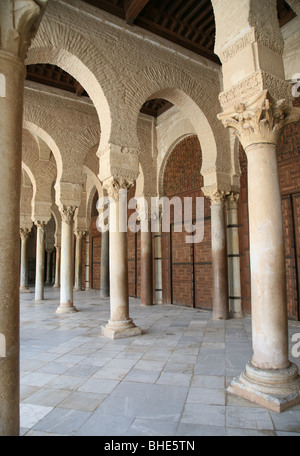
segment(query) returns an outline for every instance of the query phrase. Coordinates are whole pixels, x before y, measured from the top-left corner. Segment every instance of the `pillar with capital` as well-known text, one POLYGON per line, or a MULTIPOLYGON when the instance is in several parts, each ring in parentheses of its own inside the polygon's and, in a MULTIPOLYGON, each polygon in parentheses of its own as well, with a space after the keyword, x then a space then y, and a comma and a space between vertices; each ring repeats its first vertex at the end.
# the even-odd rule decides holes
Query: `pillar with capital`
MULTIPOLYGON (((101 227, 101 250, 100 273, 100 297, 105 298, 109 297, 110 293, 110 285, 109 280, 110 282, 109 265, 109 227, 103 223, 101 227)), ((104 215, 104 211, 107 212, 108 208, 108 204, 104 204, 104 207, 98 208, 99 215, 102 219, 104 215)), ((107 200, 107 195, 104 189, 105 195, 105 200, 107 200)), ((105 222, 105 220, 102 221, 105 222)))
POLYGON ((137 208, 139 216, 140 221, 141 241, 140 251, 141 283, 141 306, 148 306, 153 305, 153 284, 152 261, 152 242, 151 219, 151 202, 150 197, 142 196, 137 198, 139 202, 137 208))
POLYGON ((37 228, 36 236, 36 263, 35 286, 35 300, 39 301, 44 299, 44 284, 45 280, 44 273, 45 251, 45 229, 46 221, 39 220, 34 222, 37 228))
POLYGON ((223 92, 218 95, 223 111, 218 117, 226 128, 231 128, 244 148, 247 157, 248 177, 248 203, 250 250, 252 339, 253 355, 244 372, 230 384, 229 391, 275 411, 280 412, 300 401, 300 379, 297 366, 288 360, 288 330, 284 238, 280 188, 277 164, 276 148, 283 126, 300 118, 299 110, 293 107, 291 86, 286 82, 282 54, 283 56, 284 43, 279 24, 276 0, 254 0, 242 3, 238 0, 212 0, 216 23, 215 51, 219 56, 222 63, 223 92))
POLYGON ((20 278, 20 291, 23 292, 30 292, 28 284, 28 240, 30 236, 30 233, 31 229, 25 228, 20 228, 21 246, 21 257, 20 278))
POLYGON ((60 282, 60 304, 56 311, 57 313, 61 314, 65 313, 76 312, 77 310, 73 304, 73 232, 74 216, 76 208, 75 206, 66 206, 62 205, 59 209, 60 209, 62 219, 61 240, 61 264, 60 271, 61 275, 60 282))
POLYGON ((89 231, 86 232, 85 241, 86 254, 85 259, 85 291, 90 291, 90 238, 89 231))
POLYGON ((236 318, 242 317, 241 287, 240 268, 239 242, 238 219, 238 202, 239 194, 235 192, 231 192, 226 199, 227 213, 227 244, 228 266, 229 310, 229 315, 236 318))
POLYGON ((127 190, 131 188, 139 174, 139 162, 138 158, 139 152, 139 148, 121 146, 117 144, 110 143, 100 152, 100 167, 99 178, 102 182, 104 191, 107 192, 109 200, 109 260, 110 282, 110 318, 106 326, 102 327, 101 334, 112 339, 135 336, 141 334, 141 329, 136 326, 129 314, 128 271, 127 230, 127 190))
POLYGON ((2 250, 1 254, 0 277, 1 288, 0 297, 0 332, 6 340, 6 356, 0 359, 0 412, 1 420, 0 435, 8 435, 13 436, 19 434, 19 271, 19 253, 15 246, 19 244, 21 169, 23 106, 24 84, 26 70, 24 62, 28 47, 41 18, 43 8, 46 4, 45 0, 36 2, 32 0, 22 3, 13 1, 3 0, 0 4, 0 26, 1 32, 0 55, 0 145, 1 166, 0 171, 0 194, 6 197, 2 199, 0 229, 2 250))
POLYGON ((54 246, 56 250, 55 263, 55 281, 53 287, 55 288, 59 288, 60 286, 60 272, 61 254, 61 245, 56 243, 54 246))
POLYGON ((52 278, 52 257, 53 249, 46 249, 47 256, 46 261, 46 284, 51 284, 52 278))
POLYGON ((212 263, 213 289, 213 319, 218 320, 222 319, 224 320, 228 319, 229 314, 228 305, 228 279, 226 234, 225 221, 225 215, 224 211, 227 192, 219 189, 215 186, 211 188, 203 188, 204 194, 211 200, 211 241, 212 263))
POLYGON ((300 379, 297 366, 288 360, 288 332, 286 282, 285 254, 280 185, 277 164, 276 146, 283 127, 288 123, 300 119, 300 113, 287 99, 277 100, 267 90, 263 90, 245 102, 236 105, 235 109, 228 110, 219 115, 225 126, 233 128, 245 150, 248 162, 248 200, 250 247, 251 285, 251 300, 253 355, 240 377, 232 382, 229 391, 261 404, 275 411, 281 411, 294 404, 300 402, 300 379))
POLYGON ((82 289, 82 244, 83 238, 86 234, 85 231, 79 230, 78 229, 74 231, 76 241, 75 252, 75 278, 74 291, 81 291, 82 289))
POLYGON ((103 230, 101 233, 101 256, 100 279, 100 296, 104 298, 109 297, 110 293, 109 274, 109 230, 103 230))
POLYGON ((111 178, 103 183, 110 199, 109 208, 109 267, 111 272, 110 277, 110 318, 107 325, 102 328, 102 335, 113 339, 141 335, 141 329, 135 325, 132 319, 129 315, 128 273, 127 240, 127 191, 133 183, 123 178, 111 178))

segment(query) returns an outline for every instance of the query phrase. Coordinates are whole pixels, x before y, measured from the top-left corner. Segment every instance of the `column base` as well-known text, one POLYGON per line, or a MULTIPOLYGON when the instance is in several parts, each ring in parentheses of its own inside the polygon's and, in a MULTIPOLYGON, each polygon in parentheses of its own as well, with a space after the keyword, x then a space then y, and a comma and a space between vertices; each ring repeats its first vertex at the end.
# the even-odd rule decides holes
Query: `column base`
POLYGON ((109 298, 110 296, 110 294, 108 290, 101 290, 100 288, 100 297, 103 298, 109 298))
POLYGON ((60 288, 60 285, 56 284, 55 285, 54 283, 53 288, 60 288))
POLYGON ((284 369, 262 369, 256 368, 250 361, 246 366, 245 371, 241 374, 239 378, 233 380, 227 391, 231 393, 274 411, 279 413, 291 407, 296 404, 300 403, 300 377, 298 374, 298 367, 291 362, 290 366, 284 369))
POLYGON ((239 319, 243 318, 244 314, 243 316, 243 313, 232 311, 230 311, 229 314, 229 318, 232 319, 239 319))
POLYGON ((142 334, 141 329, 134 324, 132 319, 122 321, 111 321, 109 320, 107 325, 101 327, 101 335, 102 335, 111 339, 116 339, 136 336, 142 334))
POLYGON ((21 292, 19 293, 31 293, 30 289, 28 288, 30 287, 20 287, 19 291, 21 292))
POLYGON ((65 304, 59 304, 61 305, 57 308, 56 313, 61 314, 70 313, 74 313, 78 311, 76 308, 76 307, 69 303, 65 304))

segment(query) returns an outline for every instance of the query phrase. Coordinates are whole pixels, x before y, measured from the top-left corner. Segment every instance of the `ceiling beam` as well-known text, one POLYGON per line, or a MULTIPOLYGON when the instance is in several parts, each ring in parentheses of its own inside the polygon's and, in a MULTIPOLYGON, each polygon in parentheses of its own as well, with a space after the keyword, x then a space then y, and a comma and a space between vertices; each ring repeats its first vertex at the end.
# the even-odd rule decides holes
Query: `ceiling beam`
POLYGON ((138 16, 144 7, 148 4, 149 0, 129 0, 125 5, 125 19, 128 24, 132 25, 134 21, 138 16))

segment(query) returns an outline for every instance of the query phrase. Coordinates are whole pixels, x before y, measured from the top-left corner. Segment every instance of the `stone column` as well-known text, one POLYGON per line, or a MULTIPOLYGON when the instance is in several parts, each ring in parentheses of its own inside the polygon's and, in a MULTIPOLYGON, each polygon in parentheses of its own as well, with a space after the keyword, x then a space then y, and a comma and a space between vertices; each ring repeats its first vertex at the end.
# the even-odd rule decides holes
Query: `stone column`
POLYGON ((60 305, 57 309, 56 312, 60 314, 73 312, 77 311, 73 304, 73 233, 74 215, 76 208, 72 206, 63 206, 61 209, 62 220, 61 241, 61 276, 60 299, 60 305))
POLYGON ((26 228, 25 229, 21 228, 20 230, 21 244, 21 259, 20 280, 20 291, 23 292, 30 292, 28 284, 28 241, 30 234, 30 230, 26 228))
POLYGON ((229 315, 236 318, 242 317, 241 286, 240 271, 239 239, 238 222, 238 194, 233 192, 226 198, 227 208, 227 241, 228 263, 229 293, 229 315))
POLYGON ((85 233, 82 231, 76 230, 75 233, 76 242, 75 251, 75 280, 74 291, 82 291, 82 243, 83 237, 85 233))
POLYGON ((27 49, 33 34, 33 29, 37 30, 39 20, 41 16, 41 8, 45 1, 37 2, 30 0, 24 3, 0 1, 0 28, 1 32, 0 49, 0 152, 1 159, 0 176, 1 211, 0 230, 1 235, 0 296, 0 337, 5 343, 5 354, 1 349, 0 368, 0 415, 1 419, 0 436, 15 436, 19 434, 19 304, 20 265, 18 247, 20 240, 20 198, 21 176, 22 138, 24 81, 26 71, 24 62, 27 49))
POLYGON ((101 257, 100 280, 100 297, 104 298, 109 297, 110 293, 109 288, 110 290, 109 283, 109 230, 105 231, 102 231, 101 244, 101 257))
POLYGON ((35 300, 44 300, 44 283, 45 279, 44 274, 45 249, 45 222, 41 221, 36 221, 35 223, 37 230, 36 237, 37 235, 36 244, 36 265, 35 288, 35 300))
POLYGON ((161 216, 159 219, 159 230, 154 236, 154 257, 155 265, 154 269, 155 277, 155 303, 158 304, 162 304, 163 302, 162 291, 163 286, 162 283, 162 243, 161 220, 161 216))
POLYGON ((90 291, 90 239, 89 232, 87 232, 85 239, 86 252, 85 271, 85 291, 90 291))
POLYGON ((239 104, 235 110, 229 110, 219 115, 225 126, 234 128, 245 150, 248 161, 248 196, 250 247, 251 285, 251 300, 253 356, 240 377, 232 382, 229 391, 279 412, 300 401, 300 379, 297 366, 288 360, 288 334, 284 239, 280 188, 277 164, 276 146, 282 127, 288 123, 300 119, 300 112, 285 100, 275 101, 265 89, 247 102, 239 104))
POLYGON ((141 259, 140 257, 141 265, 141 305, 146 306, 153 305, 153 284, 152 261, 152 241, 151 224, 151 220, 147 222, 147 231, 141 230, 141 259))
POLYGON ((55 288, 59 288, 60 286, 60 271, 61 253, 61 246, 56 244, 55 247, 56 251, 55 272, 55 282, 53 287, 55 288))
POLYGON ((110 262, 109 266, 112 273, 110 276, 110 319, 105 327, 102 327, 102 335, 109 337, 113 339, 138 335, 141 334, 141 329, 136 326, 129 315, 128 275, 127 242, 127 205, 123 207, 123 202, 119 197, 119 190, 127 191, 130 185, 125 179, 119 179, 111 178, 109 181, 104 183, 108 193, 108 195, 111 200, 109 206, 109 224, 110 228, 109 239, 109 258, 110 262), (126 215, 126 226, 120 227, 121 224, 119 215, 123 210, 126 215))
POLYGON ((51 271, 52 261, 52 252, 51 250, 47 250, 46 267, 46 284, 51 284, 52 275, 51 271))
POLYGON ((210 195, 211 203, 211 239, 212 261, 213 287, 213 317, 215 320, 222 319, 227 320, 229 315, 228 308, 228 277, 227 258, 226 235, 224 205, 226 196, 224 191, 216 191, 210 195))

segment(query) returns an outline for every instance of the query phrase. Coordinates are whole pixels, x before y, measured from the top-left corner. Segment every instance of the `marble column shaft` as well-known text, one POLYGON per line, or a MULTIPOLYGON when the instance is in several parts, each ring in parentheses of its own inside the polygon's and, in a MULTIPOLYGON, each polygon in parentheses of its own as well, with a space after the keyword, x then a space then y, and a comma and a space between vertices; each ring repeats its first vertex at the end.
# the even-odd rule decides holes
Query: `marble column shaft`
POLYGON ((224 208, 224 194, 217 192, 211 199, 211 238, 212 260, 213 286, 213 319, 228 319, 228 276, 227 257, 226 234, 224 208))
MULTIPOLYGON (((285 250, 281 194, 278 170, 276 148, 283 126, 300 119, 300 109, 294 108, 288 99, 275 100, 266 89, 244 102, 236 105, 234 109, 229 109, 218 116, 223 122, 225 126, 234 128, 247 156, 248 178, 248 202, 251 280, 251 308, 253 356, 238 379, 234 379, 228 389, 232 393, 236 394, 275 411, 280 412, 293 405, 300 402, 300 380, 297 364, 289 362, 285 250)), ((286 87, 282 80, 280 90, 286 87)))
POLYGON ((89 233, 87 233, 85 239, 86 254, 85 269, 85 291, 89 291, 90 289, 90 238, 89 233))
POLYGON ((110 277, 110 319, 105 327, 102 327, 102 335, 113 339, 133 336, 141 334, 141 330, 134 323, 129 314, 128 274, 127 239, 127 230, 122 230, 119 225, 120 217, 120 212, 124 212, 123 201, 120 202, 120 197, 118 193, 119 185, 119 181, 113 181, 108 192, 109 196, 112 195, 114 202, 109 204, 109 224, 115 228, 110 230, 109 235, 109 267, 111 272, 110 277))
POLYGON ((55 279, 54 288, 59 288, 60 286, 60 273, 61 255, 61 246, 56 245, 55 247, 56 249, 55 268, 55 279))
POLYGON ((75 234, 76 241, 75 252, 75 280, 74 291, 81 291, 82 289, 82 244, 84 233, 83 231, 76 231, 75 234))
POLYGON ((101 244, 101 257, 100 280, 100 296, 104 298, 109 297, 110 292, 109 289, 110 289, 109 282, 109 230, 105 231, 102 231, 101 244))
POLYGON ((148 231, 141 231, 141 256, 140 260, 141 270, 141 305, 148 306, 153 304, 153 283, 152 260, 152 240, 151 225, 151 221, 148 221, 148 231))
POLYGON ((50 284, 52 279, 52 273, 51 269, 52 263, 52 252, 48 250, 47 251, 47 255, 46 272, 46 284, 50 284))
POLYGON ((44 274, 45 249, 45 222, 35 222, 37 228, 36 237, 37 235, 36 242, 36 266, 35 289, 35 300, 44 300, 44 283, 45 279, 44 274))
POLYGON ((22 229, 20 230, 21 238, 21 258, 20 279, 20 291, 24 292, 29 291, 28 280, 28 241, 30 233, 31 232, 27 229, 22 229))
POLYGON ((0 174, 1 214, 0 220, 1 248, 0 281, 1 285, 0 296, 0 329, 1 339, 5 340, 5 357, 0 357, 0 412, 1 420, 0 435, 14 436, 19 434, 19 297, 20 269, 19 252, 16 248, 20 241, 20 199, 21 177, 22 133, 23 99, 25 68, 23 62, 9 53, 0 50, 0 72, 5 84, 2 88, 0 100, 0 153, 1 161, 0 174))
POLYGON ((286 298, 285 255, 280 186, 278 174, 276 148, 275 144, 254 144, 246 148, 248 163, 248 199, 250 250, 251 278, 251 288, 253 344, 254 352, 252 362, 257 368, 280 369, 289 366, 288 353, 288 343, 286 298))
POLYGON ((155 277, 155 303, 158 304, 162 304, 163 300, 162 291, 163 287, 162 280, 162 241, 161 222, 161 218, 159 221, 159 230, 158 232, 154 234, 154 257, 155 265, 154 269, 155 277))
POLYGON ((61 210, 62 218, 61 241, 61 266, 60 270, 61 274, 60 299, 60 306, 57 308, 56 312, 60 314, 65 313, 73 312, 77 310, 73 304, 73 272, 74 268, 73 261, 73 228, 75 207, 65 207, 61 210))
POLYGON ((242 316, 241 286, 240 269, 239 240, 238 213, 238 195, 232 193, 226 198, 227 208, 227 241, 228 263, 229 308, 229 312, 232 317, 238 318, 242 316))

